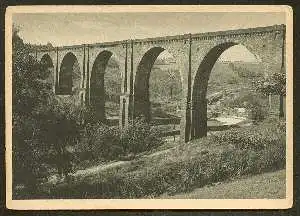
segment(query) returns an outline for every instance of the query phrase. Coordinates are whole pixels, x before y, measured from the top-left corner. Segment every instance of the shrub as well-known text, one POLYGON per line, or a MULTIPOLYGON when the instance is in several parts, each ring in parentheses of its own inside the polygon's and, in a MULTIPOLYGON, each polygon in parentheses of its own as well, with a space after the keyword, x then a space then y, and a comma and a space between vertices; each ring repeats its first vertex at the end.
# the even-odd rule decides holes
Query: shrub
POLYGON ((163 140, 162 140, 160 132, 156 127, 152 127, 148 124, 142 119, 136 119, 135 121, 130 123, 128 127, 124 129, 121 133, 121 146, 122 146, 125 153, 133 153, 135 154, 140 152, 149 151, 157 147, 162 144, 163 140))
POLYGON ((268 127, 274 127, 277 131, 277 132, 281 134, 285 134, 286 130, 286 123, 285 119, 279 118, 276 116, 267 116, 269 117, 265 119, 262 123, 264 125, 268 127))
POLYGON ((266 148, 271 145, 281 146, 285 141, 285 134, 281 132, 285 129, 273 127, 277 125, 262 124, 257 127, 254 126, 245 128, 237 129, 230 129, 232 130, 218 132, 211 136, 210 139, 215 142, 220 143, 227 143, 235 147, 243 150, 248 149, 257 151, 262 150, 266 148))
POLYGON ((158 130, 152 127, 143 120, 138 119, 129 124, 128 127, 121 131, 120 131, 118 127, 110 127, 100 122, 94 123, 90 123, 86 125, 84 130, 83 137, 80 143, 77 147, 77 153, 86 159, 94 159, 109 160, 120 159, 120 157, 124 158, 124 157, 151 150, 156 147, 162 144, 162 139, 158 130))
POLYGON ((264 101, 261 99, 255 98, 248 104, 246 108, 248 108, 250 110, 249 117, 251 119, 255 122, 254 123, 260 122, 264 120, 267 117, 268 113, 266 106, 265 104, 264 106, 264 101))
POLYGON ((254 122, 255 123, 263 121, 267 116, 268 114, 268 108, 266 97, 260 94, 247 91, 243 92, 245 91, 241 92, 235 97, 225 103, 225 107, 226 106, 233 108, 239 107, 237 108, 243 107, 247 109, 249 118, 253 120, 254 122))
POLYGON ((117 157, 118 155, 122 154, 122 149, 119 144, 120 142, 119 133, 118 129, 114 127, 110 127, 100 122, 94 123, 89 123, 85 126, 83 134, 81 141, 76 149, 82 159, 84 155, 88 156, 84 159, 94 159, 99 158, 104 160, 110 160, 117 157))
POLYGON ((266 78, 262 78, 254 83, 256 91, 260 92, 265 95, 285 95, 286 93, 286 74, 284 73, 273 73, 272 75, 266 78))

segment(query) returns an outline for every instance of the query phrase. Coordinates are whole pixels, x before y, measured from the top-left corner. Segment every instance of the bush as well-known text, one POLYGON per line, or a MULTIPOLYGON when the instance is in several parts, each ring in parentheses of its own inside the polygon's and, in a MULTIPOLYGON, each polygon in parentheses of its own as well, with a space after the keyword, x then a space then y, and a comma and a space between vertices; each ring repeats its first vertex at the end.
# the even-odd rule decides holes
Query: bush
POLYGON ((76 150, 79 155, 82 159, 97 159, 110 160, 118 157, 122 153, 122 149, 120 145, 119 146, 120 141, 120 137, 119 130, 114 127, 110 127, 100 122, 94 123, 89 123, 85 126, 83 134, 81 141, 77 146, 76 150), (82 156, 86 156, 86 158, 82 158, 82 156))
POLYGON ((90 123, 85 126, 83 137, 80 143, 77 147, 77 151, 81 158, 85 156, 85 159, 92 160, 98 159, 103 160, 111 160, 123 158, 127 156, 134 155, 142 152, 149 151, 158 146, 162 144, 162 139, 158 130, 152 127, 143 120, 139 119, 129 124, 128 127, 121 131, 120 131, 118 127, 110 127, 100 122, 96 123, 90 123))
POLYGON ((264 120, 267 117, 268 113, 267 108, 262 99, 255 98, 248 104, 246 108, 248 108, 250 110, 249 117, 251 119, 255 122, 254 123, 260 122, 264 120))
POLYGON ((263 124, 258 127, 253 127, 237 129, 233 129, 226 131, 218 132, 211 136, 210 139, 215 142, 220 143, 227 143, 235 147, 243 150, 248 149, 257 151, 265 149, 268 145, 280 145, 280 143, 284 143, 285 137, 284 133, 280 132, 278 128, 270 125, 263 124))
POLYGON ((227 106, 231 108, 239 108, 243 107, 247 109, 249 118, 253 120, 255 124, 256 123, 263 121, 268 115, 268 107, 266 98, 263 95, 247 91, 246 92, 242 92, 234 98, 226 102, 225 106, 227 106))
POLYGON ((270 76, 259 80, 254 83, 256 91, 257 91, 265 95, 285 95, 286 93, 286 74, 284 73, 274 73, 270 76))
POLYGON ((155 127, 152 127, 148 124, 142 119, 138 119, 133 122, 131 122, 127 128, 121 132, 121 146, 122 146, 125 153, 130 154, 128 153, 133 153, 135 154, 141 152, 149 151, 161 145, 163 142, 160 131, 155 127))

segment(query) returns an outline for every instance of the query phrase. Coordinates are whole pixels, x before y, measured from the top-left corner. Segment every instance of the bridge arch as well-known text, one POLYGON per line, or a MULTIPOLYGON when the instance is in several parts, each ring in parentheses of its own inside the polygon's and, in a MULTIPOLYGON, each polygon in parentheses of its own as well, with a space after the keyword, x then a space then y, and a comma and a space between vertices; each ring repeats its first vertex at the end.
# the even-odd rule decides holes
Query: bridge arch
POLYGON ((68 52, 63 58, 62 62, 61 62, 58 80, 58 84, 56 93, 62 95, 71 95, 73 94, 73 90, 74 84, 75 74, 79 74, 80 76, 80 70, 79 63, 77 58, 72 52, 68 52))
POLYGON ((40 60, 40 64, 42 64, 49 67, 54 67, 53 61, 49 54, 47 53, 43 55, 40 60))
POLYGON ((165 49, 161 47, 154 47, 150 49, 143 55, 143 56, 141 60, 138 65, 134 84, 134 113, 135 117, 142 116, 144 117, 147 122, 149 122, 151 118, 150 114, 150 106, 149 89, 149 85, 150 73, 154 63, 160 53, 162 53, 165 49))
MULTIPOLYGON (((99 53, 96 57, 93 63, 91 72, 90 81, 90 88, 89 103, 91 110, 94 114, 95 120, 100 121, 106 121, 106 111, 105 104, 112 99, 119 106, 119 97, 116 95, 109 95, 105 86, 105 82, 108 82, 109 80, 105 78, 106 70, 110 63, 111 63, 110 67, 119 67, 119 63, 117 58, 114 58, 114 53, 108 50, 104 50, 99 53), (113 58, 116 61, 112 61, 113 58)), ((115 87, 115 92, 121 93, 121 82, 116 86, 111 83, 109 84, 115 87)), ((115 75, 110 73, 110 80, 114 79, 115 75)), ((113 81, 118 82, 117 79, 113 81)), ((119 107, 118 109, 119 112, 119 107)))
POLYGON ((199 138, 207 135, 207 99, 206 99, 209 80, 212 70, 216 62, 223 53, 227 50, 236 45, 240 45, 244 47, 258 60, 260 60, 260 56, 253 52, 253 49, 249 49, 248 47, 243 44, 234 42, 226 42, 217 45, 210 49, 204 57, 199 66, 195 76, 194 81, 192 88, 192 121, 191 138, 199 138))
POLYGON ((41 74, 39 75, 41 79, 45 79, 49 78, 50 75, 53 75, 54 71, 54 64, 52 59, 49 54, 44 54, 40 60, 39 62, 40 64, 40 70, 41 74))
MULTIPOLYGON (((164 66, 164 60, 157 58, 161 55, 167 54, 164 59, 169 58, 175 60, 173 54, 169 52, 169 50, 163 47, 159 46, 155 46, 147 50, 143 55, 138 64, 134 81, 134 117, 143 117, 147 122, 151 122, 156 117, 160 118, 164 118, 175 117, 173 114, 167 113, 162 109, 161 102, 157 101, 160 98, 168 96, 164 90, 160 89, 161 84, 159 78, 164 79, 168 77, 169 73, 176 73, 176 88, 170 88, 171 96, 172 98, 172 93, 179 89, 181 93, 182 87, 182 79, 180 71, 177 62, 173 62, 176 67, 170 69, 166 68, 162 69, 164 66), (158 77, 149 74, 157 74, 161 72, 163 71, 162 75, 158 77), (155 87, 158 92, 159 90, 162 93, 154 93, 155 87), (153 80, 149 77, 155 78, 157 80, 153 80), (153 85, 154 83, 158 85, 156 87, 153 85), (158 60, 162 60, 161 64, 158 60), (163 78, 165 73, 165 78, 163 78), (153 101, 156 100, 156 102, 153 101)), ((166 83, 164 87, 167 87, 168 83, 166 83)))

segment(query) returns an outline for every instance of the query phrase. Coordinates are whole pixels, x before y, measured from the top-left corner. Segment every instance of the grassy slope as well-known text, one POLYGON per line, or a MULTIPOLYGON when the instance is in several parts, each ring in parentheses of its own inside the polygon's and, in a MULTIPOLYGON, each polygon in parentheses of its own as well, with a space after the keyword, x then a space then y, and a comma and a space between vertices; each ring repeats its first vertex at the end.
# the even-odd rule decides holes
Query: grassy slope
MULTIPOLYGON (((254 146, 250 147, 230 144, 226 142, 219 143, 207 138, 196 140, 186 144, 179 144, 172 148, 159 154, 149 154, 123 164, 116 166, 97 172, 77 176, 70 185, 56 185, 48 195, 43 193, 42 197, 63 198, 144 198, 153 198, 165 193, 171 194, 187 193, 197 188, 217 182, 239 177, 245 175, 252 174, 257 174, 268 171, 282 169, 284 168, 285 154, 283 138, 275 131, 265 129, 263 134, 268 134, 267 139, 264 143, 259 144, 259 146, 267 145, 262 149, 258 149, 254 146), (245 148, 243 151, 240 147, 245 148)), ((256 143, 255 139, 260 137, 258 132, 264 129, 260 127, 251 132, 252 135, 247 140, 256 143)), ((243 129, 243 134, 249 134, 251 129, 243 129)))
POLYGON ((204 186, 206 187, 196 189, 191 192, 187 193, 182 193, 171 196, 162 195, 162 196, 158 198, 167 198, 178 199, 182 198, 189 199, 265 199, 263 198, 272 199, 283 199, 285 196, 285 170, 278 170, 280 171, 264 173, 259 175, 249 176, 231 181, 224 182, 216 185, 210 186, 204 186))

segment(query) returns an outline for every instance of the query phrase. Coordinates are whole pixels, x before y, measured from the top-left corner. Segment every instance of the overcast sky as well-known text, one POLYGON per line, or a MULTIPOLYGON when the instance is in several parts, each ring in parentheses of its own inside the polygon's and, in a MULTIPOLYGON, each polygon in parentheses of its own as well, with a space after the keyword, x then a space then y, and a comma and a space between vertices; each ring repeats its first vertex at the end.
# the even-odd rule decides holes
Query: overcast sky
MULTIPOLYGON (((95 43, 128 39, 153 37, 191 33, 195 33, 224 30, 265 26, 277 24, 285 24, 285 13, 238 13, 234 12, 222 13, 205 13, 201 12, 195 13, 165 13, 138 13, 56 13, 24 14, 13 14, 13 23, 20 28, 19 34, 25 42, 36 44, 45 44, 49 42, 56 46, 95 43)), ((232 48, 231 54, 236 57, 240 57, 242 48, 237 46, 237 48, 232 48)))

